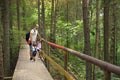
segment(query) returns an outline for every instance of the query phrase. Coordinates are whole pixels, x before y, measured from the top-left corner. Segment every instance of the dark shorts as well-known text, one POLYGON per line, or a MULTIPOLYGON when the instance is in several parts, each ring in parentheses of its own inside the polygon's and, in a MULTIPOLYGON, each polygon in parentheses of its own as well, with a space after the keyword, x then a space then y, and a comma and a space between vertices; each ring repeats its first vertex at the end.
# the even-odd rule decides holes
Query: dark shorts
POLYGON ((37 52, 38 51, 33 51, 32 55, 35 56, 36 56, 37 52))

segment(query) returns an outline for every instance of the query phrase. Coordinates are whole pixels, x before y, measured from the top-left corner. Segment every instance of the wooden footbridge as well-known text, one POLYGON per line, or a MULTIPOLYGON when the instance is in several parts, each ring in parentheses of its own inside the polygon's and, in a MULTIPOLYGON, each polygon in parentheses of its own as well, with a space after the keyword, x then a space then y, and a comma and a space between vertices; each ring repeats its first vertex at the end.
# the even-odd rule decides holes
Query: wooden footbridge
MULTIPOLYGON (((19 57, 16 67, 13 77, 13 79, 11 80, 54 80, 46 67, 42 61, 37 59, 37 57, 35 62, 31 62, 29 59, 29 46, 27 44, 23 44, 19 53, 19 57)), ((43 54, 47 61, 55 67, 63 74, 65 78, 63 79, 70 80, 77 80, 74 75, 70 74, 71 73, 67 71, 68 60, 67 59, 67 54, 71 54, 78 57, 79 58, 80 58, 97 66, 103 70, 104 71, 109 72, 109 76, 104 76, 106 77, 105 80, 112 80, 111 77, 111 73, 113 73, 117 75, 118 76, 120 76, 120 67, 118 66, 113 65, 109 63, 102 61, 90 56, 84 54, 73 50, 65 47, 63 46, 58 45, 54 43, 49 42, 45 40, 43 40, 44 43, 50 47, 50 46, 60 49, 64 51, 64 67, 62 67, 51 58, 48 53, 45 53, 43 54)), ((48 48, 47 50, 49 51, 48 48)), ((118 79, 119 80, 120 80, 120 78, 118 79)), ((78 72, 80 72, 79 70, 78 72)), ((81 80, 83 80, 82 78, 81 80)))
POLYGON ((19 57, 16 68, 14 73, 13 80, 53 80, 50 74, 46 68, 41 60, 36 59, 36 61, 34 62, 30 61, 29 56, 29 46, 27 45, 22 45, 22 47, 19 53, 19 57))

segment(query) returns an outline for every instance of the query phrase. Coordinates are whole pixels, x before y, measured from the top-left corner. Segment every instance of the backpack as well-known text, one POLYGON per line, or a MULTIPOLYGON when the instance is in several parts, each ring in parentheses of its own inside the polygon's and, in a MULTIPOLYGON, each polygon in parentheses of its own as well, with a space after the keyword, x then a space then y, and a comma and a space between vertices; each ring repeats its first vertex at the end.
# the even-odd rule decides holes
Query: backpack
POLYGON ((28 42, 30 36, 30 32, 26 33, 26 41, 28 42))
MULTIPOLYGON (((29 40, 30 36, 30 32, 29 32, 27 33, 26 34, 26 40, 29 45, 31 45, 31 41, 29 40)), ((34 31, 35 33, 35 30, 34 31)))

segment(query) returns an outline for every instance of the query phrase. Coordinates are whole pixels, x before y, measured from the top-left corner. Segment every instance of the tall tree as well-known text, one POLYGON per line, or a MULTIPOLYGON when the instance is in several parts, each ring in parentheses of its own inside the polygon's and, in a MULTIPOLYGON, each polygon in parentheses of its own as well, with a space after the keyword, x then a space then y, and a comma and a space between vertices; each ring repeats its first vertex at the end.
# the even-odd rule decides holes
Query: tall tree
POLYGON ((54 10, 55 6, 55 0, 52 0, 51 5, 52 3, 51 10, 51 21, 50 34, 50 40, 51 42, 55 42, 54 38, 53 34, 54 36, 53 30, 54 32, 54 22, 55 12, 55 8, 54 10))
POLYGON ((3 28, 4 32, 3 30, 4 34, 2 35, 4 35, 3 39, 3 43, 4 47, 3 45, 4 57, 4 72, 5 76, 8 76, 10 72, 10 52, 9 39, 9 0, 2 0, 3 2, 2 16, 2 21, 3 19, 2 23, 3 21, 3 28))
POLYGON ((43 38, 47 39, 46 38, 46 32, 45 19, 45 9, 44 0, 41 1, 42 5, 42 32, 43 30, 42 34, 43 38))
MULTIPOLYGON (((45 19, 45 5, 44 0, 41 0, 42 5, 41 3, 42 7, 42 15, 41 16, 42 20, 40 21, 42 21, 41 26, 42 26, 41 30, 42 30, 41 34, 44 39, 46 39, 46 32, 45 19)), ((49 71, 49 63, 50 62, 46 61, 46 65, 49 71)), ((47 50, 46 46, 47 47, 45 43, 44 46, 44 47, 43 47, 46 52, 47 50)), ((48 53, 48 55, 49 55, 49 54, 48 53)))
POLYGON ((98 58, 99 53, 98 55, 99 52, 99 43, 100 41, 99 42, 100 32, 100 25, 99 27, 100 23, 100 18, 99 20, 100 16, 99 18, 100 12, 100 0, 96 0, 96 35, 95 48, 95 57, 98 58))
MULTIPOLYGON (((3 80, 4 74, 3 62, 3 58, 2 45, 2 40, 1 36, 2 32, 2 26, 1 26, 0 27, 0 80, 3 80)), ((0 0, 0 25, 1 25, 1 2, 0 0)))
MULTIPOLYGON (((109 44, 108 46, 109 42, 109 4, 110 0, 104 0, 104 60, 108 62, 109 62, 109 50, 108 52, 109 48, 109 44)), ((106 71, 105 72, 105 80, 111 80, 110 77, 110 72, 106 71)))
POLYGON ((112 16, 112 23, 111 21, 112 25, 111 28, 112 26, 111 31, 111 40, 110 53, 110 59, 111 61, 110 62, 114 64, 115 63, 115 59, 116 49, 115 51, 116 45, 116 35, 115 37, 116 33, 116 25, 117 27, 116 18, 116 8, 117 2, 116 1, 112 1, 112 13, 111 11, 112 15, 111 18, 112 16))
MULTIPOLYGON (((20 31, 20 0, 17 0, 17 21, 18 31, 20 31)), ((20 46, 20 33, 18 33, 19 46, 18 47, 20 46)))
MULTIPOLYGON (((41 28, 40 17, 40 0, 38 0, 38 23, 40 27, 41 28)), ((40 30, 41 33, 41 29, 40 30)))
MULTIPOLYGON (((69 17, 69 0, 66 0, 66 16, 65 14, 66 18, 67 25, 68 27, 69 17)), ((67 27, 66 29, 66 35, 67 33, 66 38, 66 47, 69 47, 70 43, 69 42, 69 32, 67 27)))
POLYGON ((76 20, 82 19, 81 18, 81 14, 78 14, 81 12, 82 14, 81 10, 81 7, 78 6, 81 6, 81 0, 76 0, 76 20))
POLYGON ((56 41, 55 35, 56 33, 56 29, 57 19, 58 5, 58 0, 52 0, 51 13, 51 22, 50 35, 50 41, 55 43, 56 41))
MULTIPOLYGON (((99 44, 100 40, 99 42, 100 37, 99 39, 100 31, 100 25, 99 27, 100 23, 99 17, 100 13, 100 0, 96 0, 96 35, 95 46, 95 50, 94 57, 97 58, 98 58, 99 53, 98 55, 99 51, 99 44)), ((96 66, 94 64, 93 75, 93 80, 96 80, 96 66)))
MULTIPOLYGON (((88 0, 82 0, 82 3, 83 7, 82 5, 83 11, 83 18, 84 32, 84 53, 88 55, 90 55, 90 30, 88 26, 88 12, 87 8, 88 4, 87 5, 88 0)), ((86 80, 92 80, 92 73, 91 75, 92 71, 92 68, 90 63, 88 62, 86 62, 86 80)))
POLYGON ((79 0, 76 0, 76 21, 79 17, 78 16, 78 12, 79 0))
POLYGON ((58 16, 58 12, 59 4, 58 5, 59 1, 60 0, 55 0, 55 11, 54 24, 54 31, 53 29, 54 37, 54 41, 56 44, 56 28, 58 16))
POLYGON ((13 22, 13 17, 12 12, 13 14, 12 9, 12 0, 9 0, 10 12, 9 11, 10 21, 10 27, 12 30, 13 22))
POLYGON ((20 30, 20 0, 17 0, 17 18, 18 30, 20 30))
MULTIPOLYGON (((0 80, 3 80, 3 77, 4 77, 4 68, 3 68, 3 52, 2 52, 2 39, 1 39, 1 29, 0 29, 0 80)), ((1 27, 0 27, 1 28, 1 27)))
POLYGON ((26 17, 25 19, 26 15, 26 4, 25 0, 22 0, 22 5, 23 3, 22 8, 22 14, 23 20, 23 24, 22 27, 23 25, 23 30, 26 30, 26 17))

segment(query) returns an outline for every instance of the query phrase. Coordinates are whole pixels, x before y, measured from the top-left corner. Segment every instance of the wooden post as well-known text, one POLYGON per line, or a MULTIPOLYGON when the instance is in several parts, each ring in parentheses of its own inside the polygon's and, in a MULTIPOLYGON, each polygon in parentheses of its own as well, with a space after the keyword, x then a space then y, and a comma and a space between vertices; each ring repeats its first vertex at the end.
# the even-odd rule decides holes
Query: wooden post
MULTIPOLYGON (((68 64, 68 53, 69 52, 65 51, 64 56, 64 68, 67 72, 68 70, 67 68, 68 64)), ((66 76, 64 79, 67 80, 66 76)))
MULTIPOLYGON (((49 51, 50 47, 48 44, 49 49, 48 47, 47 49, 47 44, 45 42, 44 46, 44 50, 47 55, 50 56, 50 49, 49 51)), ((45 63, 48 70, 49 72, 49 62, 46 58, 45 60, 45 63)))
MULTIPOLYGON (((47 68, 49 72, 50 70, 50 65, 48 59, 47 61, 47 68)), ((48 55, 50 58, 50 45, 48 45, 48 55)))
POLYGON ((65 50, 64 57, 64 69, 67 71, 68 59, 67 52, 65 50))
MULTIPOLYGON (((48 55, 48 53, 46 53, 46 48, 45 47, 46 43, 43 43, 42 46, 44 52, 48 55)), ((45 57, 44 63, 47 69, 48 69, 47 64, 47 59, 45 57)))
POLYGON ((111 72, 107 71, 104 71, 105 76, 104 74, 104 80, 111 80, 111 72))

